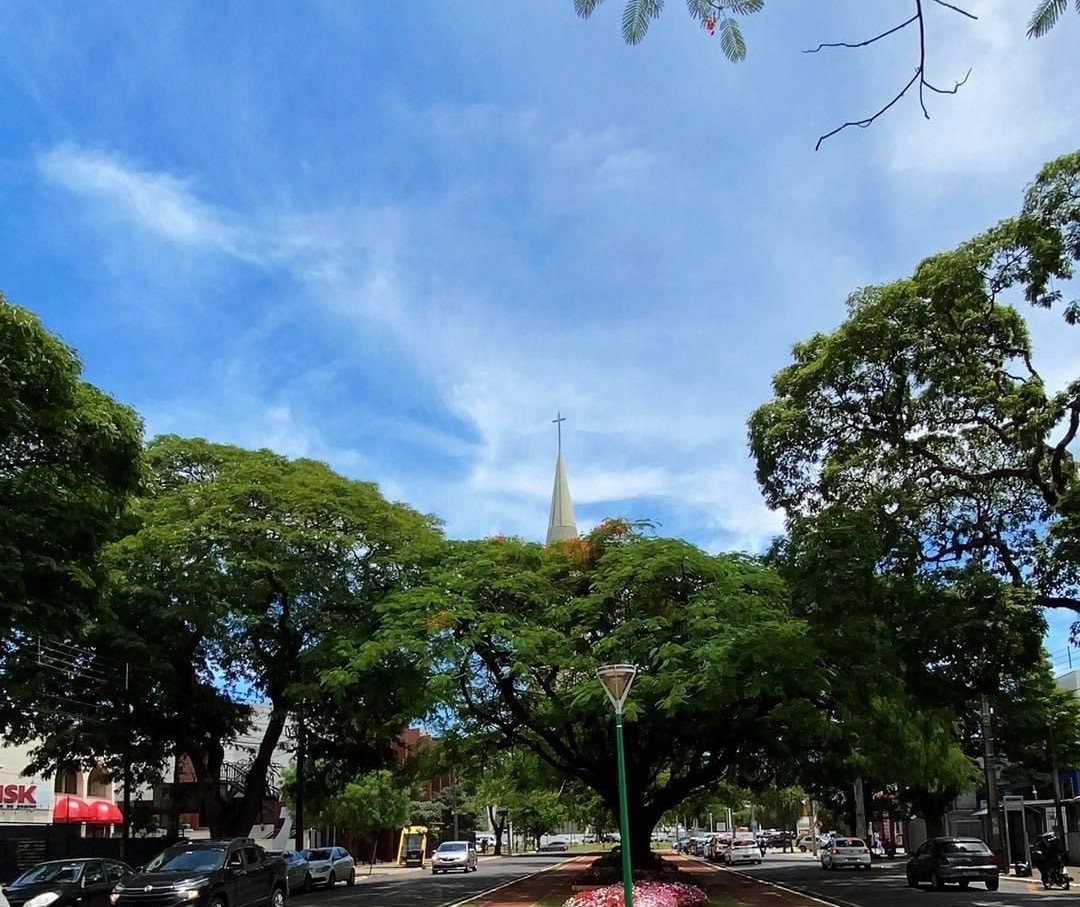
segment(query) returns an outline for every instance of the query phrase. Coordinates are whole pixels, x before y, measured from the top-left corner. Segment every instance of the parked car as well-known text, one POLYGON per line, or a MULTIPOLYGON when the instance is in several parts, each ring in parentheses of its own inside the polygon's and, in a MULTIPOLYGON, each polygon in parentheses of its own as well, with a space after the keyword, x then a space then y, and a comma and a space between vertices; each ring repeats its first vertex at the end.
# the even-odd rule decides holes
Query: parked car
MULTIPOLYGON (((814 846, 814 837, 809 835, 800 838, 796 845, 800 852, 806 853, 813 850, 814 846)), ((825 846, 823 837, 817 837, 817 845, 819 849, 825 846)))
POLYGON ((144 871, 124 879, 116 885, 110 898, 113 907, 255 907, 284 907, 288 893, 287 870, 284 860, 269 855, 250 838, 183 841, 167 848, 150 861, 144 871))
POLYGON ((821 850, 821 865, 824 870, 835 870, 846 867, 871 871, 871 856, 870 851, 863 840, 855 838, 836 837, 829 845, 821 850))
POLYGON ((110 893, 118 882, 133 875, 135 871, 127 864, 114 860, 92 859, 68 859, 37 864, 17 878, 5 891, 4 896, 11 907, 85 907, 109 907, 110 893))
POLYGON ((908 887, 916 887, 923 881, 929 882, 935 890, 942 890, 946 884, 957 883, 961 889, 966 889, 972 881, 983 882, 988 890, 995 891, 999 886, 999 868, 992 852, 986 843, 976 838, 940 837, 925 841, 914 853, 907 863, 906 872, 908 887))
POLYGON ((726 865, 735 865, 741 863, 749 863, 760 864, 762 860, 762 854, 756 838, 749 836, 736 836, 724 851, 723 860, 726 865))
POLYGON ((312 885, 312 880, 309 863, 301 852, 288 851, 267 851, 269 856, 281 858, 286 864, 289 894, 310 892, 312 885))
POLYGON ((303 855, 308 862, 312 884, 333 887, 340 881, 345 881, 349 887, 355 885, 356 875, 354 859, 344 847, 335 846, 331 847, 310 849, 303 851, 303 855))
POLYGON ((462 841, 450 841, 441 843, 431 856, 431 871, 433 875, 459 869, 465 873, 478 870, 477 852, 475 848, 470 842, 462 841))
POLYGON ((570 849, 567 841, 560 839, 555 839, 539 846, 538 851, 542 853, 549 852, 566 852, 570 849))

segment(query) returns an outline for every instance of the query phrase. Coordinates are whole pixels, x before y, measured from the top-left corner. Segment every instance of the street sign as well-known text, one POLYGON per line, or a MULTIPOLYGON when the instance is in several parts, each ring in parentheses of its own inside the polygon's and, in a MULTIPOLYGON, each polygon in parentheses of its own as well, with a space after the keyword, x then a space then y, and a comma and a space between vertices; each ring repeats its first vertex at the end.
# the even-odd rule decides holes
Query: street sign
POLYGON ((20 783, 0 785, 0 810, 9 811, 40 811, 52 809, 53 793, 50 787, 44 783, 20 783))

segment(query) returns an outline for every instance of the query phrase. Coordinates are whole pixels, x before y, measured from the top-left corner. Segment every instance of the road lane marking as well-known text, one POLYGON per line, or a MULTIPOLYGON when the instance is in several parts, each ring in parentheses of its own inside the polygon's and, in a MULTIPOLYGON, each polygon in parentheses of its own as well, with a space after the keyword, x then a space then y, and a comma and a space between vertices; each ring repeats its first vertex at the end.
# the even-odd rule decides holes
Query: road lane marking
POLYGON ((708 869, 717 873, 726 872, 756 883, 762 884, 788 894, 806 898, 829 907, 866 907, 843 899, 822 897, 807 890, 790 887, 783 884, 766 880, 732 868, 717 866, 706 861, 693 858, 708 869))

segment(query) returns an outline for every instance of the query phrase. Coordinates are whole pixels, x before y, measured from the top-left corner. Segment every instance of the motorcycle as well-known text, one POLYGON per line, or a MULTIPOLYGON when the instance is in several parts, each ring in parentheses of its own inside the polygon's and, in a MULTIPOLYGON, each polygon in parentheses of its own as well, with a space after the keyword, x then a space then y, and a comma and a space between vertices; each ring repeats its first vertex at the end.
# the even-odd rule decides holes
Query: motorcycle
POLYGON ((1048 868, 1042 883, 1044 889, 1048 890, 1052 888, 1061 888, 1064 890, 1069 890, 1071 882, 1071 878, 1062 866, 1048 868))

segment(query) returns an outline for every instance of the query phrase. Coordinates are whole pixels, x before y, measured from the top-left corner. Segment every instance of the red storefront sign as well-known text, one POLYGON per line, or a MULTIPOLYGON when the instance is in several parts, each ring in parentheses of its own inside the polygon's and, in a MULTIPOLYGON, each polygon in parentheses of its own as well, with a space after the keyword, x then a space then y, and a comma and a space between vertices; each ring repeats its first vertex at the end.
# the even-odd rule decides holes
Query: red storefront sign
POLYGON ((45 804, 39 804, 37 797, 38 786, 34 784, 9 784, 0 786, 0 808, 9 809, 35 809, 44 808, 45 804))

